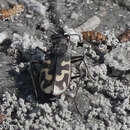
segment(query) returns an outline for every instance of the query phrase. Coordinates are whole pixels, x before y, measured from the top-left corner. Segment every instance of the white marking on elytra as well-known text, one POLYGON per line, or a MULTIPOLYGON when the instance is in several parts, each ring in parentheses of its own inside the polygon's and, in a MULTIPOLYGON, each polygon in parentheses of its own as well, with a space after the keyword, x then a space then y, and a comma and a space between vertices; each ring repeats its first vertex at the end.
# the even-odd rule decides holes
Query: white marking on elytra
POLYGON ((49 81, 51 81, 53 79, 53 75, 52 75, 48 73, 49 71, 49 69, 47 68, 43 69, 42 69, 40 73, 40 78, 38 79, 41 79, 41 75, 44 71, 45 73, 45 79, 49 81))
MULTIPOLYGON (((62 70, 60 75, 56 75, 56 81, 62 81, 65 75, 66 74, 70 75, 70 69, 68 70, 62 70)), ((61 64, 61 66, 69 65, 69 69, 70 67, 70 61, 63 61, 61 64)))
POLYGON ((59 86, 55 84, 54 83, 53 95, 59 95, 63 93, 67 88, 69 84, 70 79, 70 61, 64 61, 61 63, 61 67, 62 66, 68 65, 68 68, 69 70, 62 70, 60 75, 56 75, 56 80, 55 78, 56 82, 56 83, 61 81, 62 83, 63 84, 59 84, 63 86, 59 86), (68 82, 67 82, 63 80, 66 73, 67 75, 68 73, 68 82))
POLYGON ((45 60, 44 63, 49 64, 51 64, 51 60, 45 60))
POLYGON ((63 93, 66 89, 67 87, 65 82, 63 82, 63 86, 62 90, 59 86, 55 85, 54 86, 53 95, 59 95, 63 93))
POLYGON ((61 64, 61 66, 70 65, 70 61, 63 61, 61 64))
POLYGON ((45 81, 43 80, 40 85, 41 90, 47 94, 50 94, 52 91, 52 86, 51 85, 46 87, 47 88, 43 88, 44 86, 45 81))
POLYGON ((65 75, 65 74, 69 74, 69 71, 67 70, 62 70, 61 73, 61 75, 56 75, 56 81, 58 81, 58 82, 63 80, 63 79, 65 75))

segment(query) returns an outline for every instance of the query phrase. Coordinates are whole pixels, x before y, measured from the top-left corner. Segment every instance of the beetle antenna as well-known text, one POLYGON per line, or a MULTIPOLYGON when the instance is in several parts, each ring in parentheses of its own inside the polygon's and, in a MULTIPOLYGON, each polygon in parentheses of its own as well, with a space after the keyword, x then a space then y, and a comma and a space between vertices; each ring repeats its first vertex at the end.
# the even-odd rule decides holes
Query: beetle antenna
POLYGON ((38 96, 36 88, 36 83, 34 77, 33 71, 31 70, 33 70, 32 65, 33 63, 31 61, 30 66, 30 73, 33 85, 36 98, 37 101, 38 97, 38 96))

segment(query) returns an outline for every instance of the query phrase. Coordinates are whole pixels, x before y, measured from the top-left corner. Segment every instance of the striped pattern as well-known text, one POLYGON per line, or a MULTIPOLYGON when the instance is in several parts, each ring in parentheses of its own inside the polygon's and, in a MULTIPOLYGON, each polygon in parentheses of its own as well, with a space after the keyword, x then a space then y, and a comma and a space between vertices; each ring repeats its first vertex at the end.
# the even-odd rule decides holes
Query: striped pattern
POLYGON ((39 79, 40 88, 43 92, 47 94, 60 95, 66 90, 69 85, 70 79, 70 57, 67 55, 61 55, 63 56, 59 56, 55 59, 54 57, 49 57, 49 59, 45 60, 43 63, 43 67, 40 72, 39 79))
POLYGON ((67 54, 66 56, 62 57, 58 57, 57 62, 57 66, 55 78, 53 86, 53 95, 59 95, 63 93, 68 88, 70 80, 71 73, 70 68, 71 67, 70 58, 67 54))

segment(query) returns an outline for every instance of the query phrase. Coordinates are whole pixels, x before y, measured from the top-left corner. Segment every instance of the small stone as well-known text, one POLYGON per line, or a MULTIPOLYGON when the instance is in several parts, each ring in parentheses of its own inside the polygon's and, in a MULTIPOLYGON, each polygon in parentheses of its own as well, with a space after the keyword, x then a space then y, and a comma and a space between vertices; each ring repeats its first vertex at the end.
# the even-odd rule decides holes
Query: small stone
POLYGON ((99 17, 95 16, 94 16, 90 18, 86 21, 86 22, 79 26, 80 27, 75 28, 75 31, 80 32, 88 31, 89 30, 93 30, 100 25, 101 21, 99 17))
POLYGON ((36 113, 31 113, 29 116, 32 118, 36 117, 36 113))
POLYGON ((22 108, 23 107, 25 106, 24 101, 21 97, 19 100, 19 103, 22 108))
POLYGON ((20 63, 19 66, 20 68, 24 68, 24 63, 20 63))
POLYGON ((4 31, 0 33, 0 45, 5 39, 9 38, 9 35, 7 31, 4 31))
POLYGON ((18 73, 20 73, 20 71, 19 67, 16 67, 15 71, 18 73))
POLYGON ((46 108, 44 108, 47 113, 51 113, 51 109, 47 103, 45 103, 44 106, 46 108))

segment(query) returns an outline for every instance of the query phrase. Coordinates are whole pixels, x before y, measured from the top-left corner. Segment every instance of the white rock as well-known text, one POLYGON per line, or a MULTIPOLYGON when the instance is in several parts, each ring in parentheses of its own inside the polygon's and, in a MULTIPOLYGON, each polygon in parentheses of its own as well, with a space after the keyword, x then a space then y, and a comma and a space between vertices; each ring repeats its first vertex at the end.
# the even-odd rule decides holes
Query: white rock
POLYGON ((12 99, 16 101, 17 99, 16 95, 14 94, 13 93, 12 99))
POLYGON ((22 108, 23 107, 25 106, 24 101, 21 97, 19 100, 19 103, 22 108))
POLYGON ((5 39, 9 38, 9 35, 7 31, 4 31, 0 33, 0 45, 5 39))
POLYGON ((8 110, 7 108, 7 114, 5 115, 10 116, 11 116, 12 110, 10 107, 8 110))
POLYGON ((31 119, 32 118, 36 117, 36 113, 31 113, 33 114, 30 114, 31 119))
POLYGON ((46 19, 44 20, 43 21, 44 25, 43 26, 45 29, 46 30, 49 28, 50 24, 49 25, 49 21, 50 20, 46 19))
POLYGON ((71 17, 73 19, 78 20, 79 14, 75 13, 77 12, 72 12, 71 17))
POLYGON ((17 111, 17 116, 19 117, 20 116, 22 112, 21 111, 17 111))
POLYGON ((27 6, 33 8, 31 9, 35 11, 44 17, 46 16, 46 12, 47 8, 46 6, 42 5, 43 4, 35 0, 19 0, 20 2, 26 4, 27 6))
POLYGON ((70 35, 70 41, 77 44, 77 43, 82 41, 82 36, 79 30, 77 33, 74 29, 70 28, 67 26, 66 27, 65 25, 64 30, 66 33, 66 34, 70 35))
POLYGON ((20 63, 19 66, 20 68, 24 68, 24 63, 20 63))
POLYGON ((14 33, 13 36, 13 43, 11 45, 12 48, 16 48, 16 47, 20 49, 21 47, 25 50, 30 48, 35 49, 37 47, 42 48, 40 49, 44 49, 43 43, 38 40, 39 39, 34 39, 33 36, 32 37, 29 33, 25 32, 23 35, 23 37, 18 34, 14 33))
POLYGON ((26 120, 25 123, 24 129, 27 130, 29 130, 30 124, 28 120, 26 120))
POLYGON ((96 16, 94 16, 89 19, 84 23, 78 27, 74 29, 76 32, 81 32, 86 31, 93 30, 99 26, 101 22, 100 18, 96 16))
POLYGON ((44 108, 47 113, 51 113, 51 109, 47 103, 45 103, 44 106, 44 108))
POLYGON ((21 110, 25 113, 27 112, 27 111, 26 107, 25 107, 21 110))
POLYGON ((61 120, 61 118, 57 115, 55 115, 55 118, 57 122, 60 122, 61 120))
POLYGON ((16 66, 15 70, 18 74, 20 71, 21 70, 17 67, 16 66))

